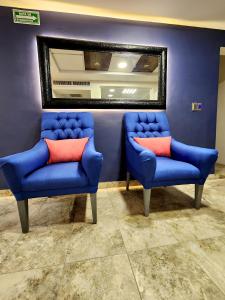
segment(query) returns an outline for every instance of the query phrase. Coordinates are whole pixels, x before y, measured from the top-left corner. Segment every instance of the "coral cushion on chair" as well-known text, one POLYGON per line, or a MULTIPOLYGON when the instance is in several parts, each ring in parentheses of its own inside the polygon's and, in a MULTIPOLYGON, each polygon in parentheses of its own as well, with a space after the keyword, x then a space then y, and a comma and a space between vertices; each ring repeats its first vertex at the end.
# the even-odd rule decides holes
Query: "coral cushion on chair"
POLYGON ((54 163, 65 162, 76 162, 81 160, 82 156, 85 146, 88 141, 88 138, 82 138, 78 139, 72 139, 56 140, 44 139, 47 144, 49 151, 50 156, 49 157, 48 164, 54 163))
POLYGON ((161 137, 151 138, 153 137, 147 138, 142 138, 134 137, 134 139, 137 143, 153 152, 158 156, 162 156, 169 157, 171 156, 171 149, 170 151, 171 145, 171 138, 170 136, 168 137, 161 137))

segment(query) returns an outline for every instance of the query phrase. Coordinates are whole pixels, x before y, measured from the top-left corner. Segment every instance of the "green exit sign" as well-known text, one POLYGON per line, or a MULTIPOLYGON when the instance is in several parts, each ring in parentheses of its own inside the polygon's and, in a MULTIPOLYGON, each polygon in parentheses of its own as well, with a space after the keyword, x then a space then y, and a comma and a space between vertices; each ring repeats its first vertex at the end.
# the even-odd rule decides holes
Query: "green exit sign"
POLYGON ((35 11, 31 11, 23 10, 13 9, 13 17, 14 23, 24 24, 35 25, 40 25, 40 16, 39 12, 35 11))

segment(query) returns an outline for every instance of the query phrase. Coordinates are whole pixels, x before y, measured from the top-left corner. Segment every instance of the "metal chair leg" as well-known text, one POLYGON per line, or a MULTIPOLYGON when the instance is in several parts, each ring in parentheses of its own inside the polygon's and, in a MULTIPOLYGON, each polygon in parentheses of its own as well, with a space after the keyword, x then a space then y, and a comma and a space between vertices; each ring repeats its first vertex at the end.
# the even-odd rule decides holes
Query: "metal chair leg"
POLYGON ((149 216, 150 206, 151 190, 152 189, 145 189, 143 190, 144 196, 144 213, 147 218, 149 216))
POLYGON ((20 219, 21 227, 23 233, 28 233, 29 231, 29 214, 28 203, 28 199, 24 199, 26 200, 17 201, 18 210, 20 219))
POLYGON ((90 194, 91 201, 92 213, 93 220, 93 224, 96 224, 97 222, 97 198, 96 193, 94 194, 90 194))
POLYGON ((128 171, 126 174, 126 190, 128 191, 129 190, 130 178, 130 174, 128 171))
POLYGON ((204 185, 201 185, 195 184, 195 208, 198 209, 200 208, 201 204, 202 195, 203 191, 204 185))

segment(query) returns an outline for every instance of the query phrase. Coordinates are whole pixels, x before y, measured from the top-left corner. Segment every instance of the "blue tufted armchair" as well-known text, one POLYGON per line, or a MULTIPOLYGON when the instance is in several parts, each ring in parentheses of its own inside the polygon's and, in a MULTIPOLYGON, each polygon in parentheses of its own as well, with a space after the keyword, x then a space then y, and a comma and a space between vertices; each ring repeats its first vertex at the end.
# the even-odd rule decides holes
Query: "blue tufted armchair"
POLYGON ((30 150, 20 153, 1 158, 0 163, 9 186, 17 201, 22 230, 23 233, 27 233, 29 229, 28 198, 58 195, 87 193, 91 193, 91 200, 93 219, 93 223, 97 223, 97 212, 96 195, 101 167, 103 158, 101 153, 96 152, 94 145, 94 138, 93 119, 90 113, 82 112, 78 113, 74 112, 69 113, 61 112, 63 113, 44 112, 42 116, 41 135, 40 141, 30 150), (81 162, 72 162, 51 164, 47 165, 49 154, 48 147, 43 139, 46 138, 54 140, 65 139, 82 138, 85 137, 90 137, 83 153, 81 162))
POLYGON ((131 112, 125 114, 126 150, 127 174, 127 191, 129 188, 129 182, 130 174, 142 184, 144 188, 144 204, 145 216, 149 215, 150 206, 151 188, 155 187, 185 184, 195 184, 195 207, 200 208, 204 182, 205 182, 217 159, 218 154, 217 150, 197 147, 184 144, 172 139, 171 148, 171 158, 165 157, 158 157, 151 151, 143 147, 134 141, 133 137, 138 137, 142 138, 147 137, 163 137, 170 136, 169 124, 165 112, 131 112))

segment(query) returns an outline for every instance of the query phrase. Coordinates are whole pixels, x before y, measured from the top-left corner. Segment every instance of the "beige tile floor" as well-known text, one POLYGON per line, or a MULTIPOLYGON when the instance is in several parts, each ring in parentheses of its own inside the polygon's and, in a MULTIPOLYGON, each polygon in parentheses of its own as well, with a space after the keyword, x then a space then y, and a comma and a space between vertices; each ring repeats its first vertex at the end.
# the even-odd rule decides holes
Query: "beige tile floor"
POLYGON ((201 210, 194 210, 193 205, 193 198, 194 186, 190 185, 154 189, 152 192, 151 213, 147 219, 143 214, 142 187, 133 185, 128 193, 121 182, 117 187, 99 189, 98 196, 98 225, 91 224, 91 210, 89 198, 85 195, 74 195, 58 197, 34 199, 29 201, 30 211, 30 232, 25 235, 21 233, 17 212, 16 202, 9 191, 0 191, 0 299, 85 299, 135 300, 140 299, 154 300, 163 299, 182 299, 187 300, 210 299, 221 300, 225 299, 225 167, 217 165, 216 174, 210 176, 205 186, 201 210))

